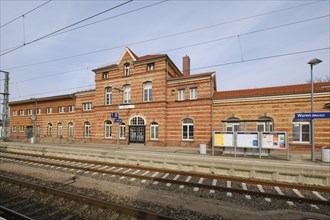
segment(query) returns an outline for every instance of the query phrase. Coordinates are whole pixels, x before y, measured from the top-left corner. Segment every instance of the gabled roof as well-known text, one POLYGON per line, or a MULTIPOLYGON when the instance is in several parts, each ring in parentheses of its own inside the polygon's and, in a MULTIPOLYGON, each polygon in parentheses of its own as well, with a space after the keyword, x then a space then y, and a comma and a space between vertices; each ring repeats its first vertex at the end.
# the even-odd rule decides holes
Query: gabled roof
MULTIPOLYGON (((311 91, 311 85, 309 84, 298 84, 294 85, 291 85, 272 87, 263 88, 249 89, 242 90, 224 91, 215 92, 213 96, 214 99, 241 98, 248 97, 250 97, 267 96, 278 95, 301 94, 306 93, 310 93, 311 91)), ((322 82, 320 83, 314 83, 314 92, 330 92, 330 82, 322 82)))
POLYGON ((126 47, 119 58, 119 59, 116 64, 119 65, 119 64, 122 60, 126 53, 128 53, 131 57, 133 61, 136 61, 138 57, 127 47, 126 47))

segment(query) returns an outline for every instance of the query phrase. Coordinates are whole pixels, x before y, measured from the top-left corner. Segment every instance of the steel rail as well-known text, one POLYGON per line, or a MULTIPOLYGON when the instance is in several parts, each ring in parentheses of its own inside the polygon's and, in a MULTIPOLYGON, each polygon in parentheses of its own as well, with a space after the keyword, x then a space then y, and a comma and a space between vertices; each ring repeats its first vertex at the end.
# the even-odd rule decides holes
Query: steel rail
POLYGON ((330 193, 330 188, 325 186, 305 185, 298 184, 294 183, 288 183, 275 181, 271 181, 259 179, 253 179, 228 176, 224 175, 210 174, 198 172, 184 171, 179 171, 168 169, 164 169, 149 167, 138 165, 129 165, 116 163, 96 161, 89 160, 85 160, 70 158, 57 157, 53 156, 48 156, 36 154, 9 152, 0 150, 0 154, 2 152, 6 153, 26 156, 39 157, 47 159, 64 160, 75 162, 95 164, 97 165, 112 166, 136 169, 152 171, 166 173, 176 174, 188 176, 201 177, 205 178, 212 179, 228 180, 234 182, 243 182, 251 184, 260 184, 268 186, 275 186, 292 189, 295 188, 303 190, 316 191, 330 193))
MULTIPOLYGON (((240 189, 236 188, 231 188, 220 186, 198 183, 187 182, 178 180, 162 178, 160 177, 144 176, 136 174, 118 172, 114 171, 101 170, 85 167, 87 168, 63 164, 38 161, 27 159, 22 158, 18 160, 29 162, 46 164, 47 165, 81 170, 100 173, 102 174, 117 175, 139 179, 143 179, 161 182, 188 186, 220 191, 233 192, 241 194, 250 195, 261 196, 267 198, 275 198, 283 200, 294 201, 301 203, 303 202, 305 203, 325 205, 330 206, 330 201, 326 201, 318 199, 312 199, 303 197, 299 197, 287 195, 283 195, 271 193, 240 189)), ((12 159, 16 159, 18 158, 6 157, 5 158, 12 159)))
POLYGON ((89 204, 102 208, 110 209, 121 213, 148 220, 174 220, 173 218, 141 209, 129 206, 118 204, 113 202, 105 201, 94 198, 65 191, 46 186, 17 179, 1 175, 0 174, 0 180, 8 182, 19 185, 40 191, 50 194, 78 201, 82 203, 89 204))
POLYGON ((31 218, 20 213, 8 208, 1 205, 0 206, 0 211, 4 213, 0 215, 2 216, 0 217, 3 217, 7 219, 25 220, 33 220, 33 218, 31 218))

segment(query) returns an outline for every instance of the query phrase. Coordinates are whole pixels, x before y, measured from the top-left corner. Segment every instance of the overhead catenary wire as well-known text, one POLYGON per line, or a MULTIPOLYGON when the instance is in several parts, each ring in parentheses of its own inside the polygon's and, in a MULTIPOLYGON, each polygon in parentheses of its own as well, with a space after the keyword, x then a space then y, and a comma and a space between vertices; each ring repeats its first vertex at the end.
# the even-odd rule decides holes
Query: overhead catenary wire
POLYGON ((133 1, 135 0, 129 0, 125 2, 117 5, 108 9, 93 15, 83 19, 77 22, 75 22, 69 25, 52 32, 43 36, 28 42, 24 43, 24 45, 19 46, 15 48, 0 54, 0 56, 3 56, 12 52, 18 49, 31 44, 39 41, 43 39, 47 38, 47 37, 64 30, 69 28, 86 21, 110 11, 120 7, 133 1))
MULTIPOLYGON (((301 51, 297 51, 289 53, 279 54, 261 57, 254 58, 231 62, 217 64, 206 66, 195 68, 190 69, 193 70, 197 70, 204 69, 221 66, 225 66, 238 64, 248 62, 258 61, 261 60, 275 58, 294 55, 307 53, 325 50, 329 50, 330 48, 330 47, 326 47, 324 48, 319 48, 301 51)), ((81 88, 85 88, 93 86, 95 86, 96 85, 89 84, 87 87, 85 84, 85 86, 70 88, 58 90, 50 91, 39 93, 32 94, 28 95, 20 96, 13 97, 13 99, 25 97, 30 97, 38 95, 47 94, 56 92, 60 92, 74 89, 81 88)))
MULTIPOLYGON (((97 53, 103 52, 120 48, 127 46, 131 46, 149 42, 176 36, 182 34, 191 32, 197 30, 201 30, 201 28, 197 28, 199 29, 194 29, 183 32, 179 32, 174 34, 166 35, 158 37, 140 41, 124 44, 112 47, 99 50, 96 50, 78 54, 59 58, 28 64, 23 65, 14 67, 9 67, 5 69, 9 70, 12 70, 27 67, 58 61, 63 60, 84 56, 97 53)), ((239 34, 240 36, 259 32, 273 29, 287 26, 302 23, 319 19, 327 17, 329 17, 329 13, 328 15, 325 15, 312 18, 293 22, 262 29, 245 33, 239 34)), ((214 40, 216 41, 219 40, 223 40, 229 38, 236 37, 238 36, 237 34, 228 37, 224 37, 219 39, 214 40)), ((167 50, 164 52, 168 52, 177 49, 173 49, 171 50, 167 50)), ((205 43, 209 43, 213 41, 207 41, 205 43)), ((178 48, 180 49, 188 47, 187 45, 186 47, 178 48)), ((204 44, 204 43, 199 43, 201 44, 197 44, 197 45, 204 44)))
POLYGON ((52 1, 53 0, 48 0, 50 1, 45 2, 38 6, 19 16, 11 20, 0 26, 0 28, 2 28, 15 21, 18 20, 18 19, 23 17, 32 12, 45 5, 52 1))
MULTIPOLYGON (((313 18, 303 20, 289 23, 281 25, 274 26, 257 30, 248 32, 242 33, 238 35, 233 35, 215 39, 211 40, 188 45, 170 49, 158 52, 156 53, 163 53, 182 49, 191 47, 198 46, 215 42, 228 39, 240 37, 242 36, 270 30, 278 28, 285 27, 291 25, 299 24, 305 22, 311 21, 322 18, 329 17, 329 15, 323 15, 325 16, 321 16, 313 18)), ((33 80, 55 76, 64 74, 72 72, 84 70, 88 69, 97 68, 97 66, 91 66, 89 67, 83 68, 57 73, 45 75, 38 77, 31 78, 15 82, 16 83, 20 83, 33 80)), ((239 40, 241 56, 241 60, 244 61, 242 51, 240 39, 239 40)), ((114 48, 119 48, 123 46, 118 46, 114 48)))

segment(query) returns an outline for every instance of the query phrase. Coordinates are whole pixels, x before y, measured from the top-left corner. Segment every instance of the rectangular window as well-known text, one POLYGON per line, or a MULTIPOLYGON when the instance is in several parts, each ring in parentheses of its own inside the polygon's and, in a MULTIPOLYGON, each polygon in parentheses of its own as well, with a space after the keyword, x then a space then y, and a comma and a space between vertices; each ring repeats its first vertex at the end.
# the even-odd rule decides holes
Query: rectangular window
POLYGON ((65 107, 63 106, 59 106, 59 113, 64 113, 65 111, 65 107))
POLYGON ((48 107, 47 110, 47 114, 52 114, 53 110, 53 108, 52 107, 48 107))
POLYGON ((74 105, 70 105, 69 108, 69 112, 74 112, 75 110, 75 106, 74 105))
POLYGON ((17 116, 17 110, 13 110, 12 114, 13 116, 17 116))
POLYGON ((183 89, 179 89, 178 92, 178 100, 180 101, 185 100, 185 90, 183 89))
POLYGON ((74 127, 73 123, 70 122, 69 125, 69 137, 74 137, 74 127))
POLYGON ((155 70, 155 64, 154 63, 150 63, 148 64, 147 65, 147 71, 151 71, 155 70))
POLYGON ((293 142, 308 143, 310 143, 310 123, 308 122, 293 122, 293 142))
POLYGON ((144 102, 151 102, 152 100, 152 83, 150 82, 146 82, 148 83, 144 83, 144 102))
POLYGON ((24 115, 24 110, 19 110, 19 115, 22 115, 20 116, 24 115))
POLYGON ((20 132, 24 132, 24 126, 20 126, 19 128, 21 128, 19 130, 20 132))
POLYGON ((93 109, 92 108, 92 103, 90 102, 86 103, 83 103, 83 110, 85 111, 93 109))
POLYGON ((39 108, 37 108, 37 115, 40 115, 41 113, 41 109, 39 108))
POLYGON ((190 88, 190 100, 194 100, 197 99, 197 90, 198 92, 197 88, 190 88))
POLYGON ((17 126, 13 126, 12 128, 12 132, 17 132, 17 126))
POLYGON ((105 89, 105 96, 106 100, 105 101, 106 105, 111 105, 112 103, 112 89, 113 88, 109 87, 105 89))
POLYGON ((150 128, 151 129, 150 132, 150 139, 153 140, 158 140, 158 124, 152 124, 150 128))
POLYGON ((32 109, 28 109, 28 115, 32 115, 33 114, 33 110, 32 109))
POLYGON ((109 72, 103 72, 102 75, 103 80, 104 79, 108 79, 109 77, 109 72))
POLYGON ((124 85, 124 93, 123 91, 124 99, 124 104, 132 103, 131 102, 131 89, 130 85, 126 85, 125 87, 124 85))
POLYGON ((226 126, 226 131, 234 131, 232 132, 240 131, 240 124, 238 123, 227 123, 226 126))
POLYGON ((120 125, 120 129, 119 138, 121 139, 125 139, 125 125, 120 125))

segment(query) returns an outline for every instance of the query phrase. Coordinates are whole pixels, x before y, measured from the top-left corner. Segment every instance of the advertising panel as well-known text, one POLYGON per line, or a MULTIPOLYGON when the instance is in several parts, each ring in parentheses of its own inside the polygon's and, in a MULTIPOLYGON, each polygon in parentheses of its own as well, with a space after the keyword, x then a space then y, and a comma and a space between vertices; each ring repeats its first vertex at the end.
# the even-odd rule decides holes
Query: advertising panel
POLYGON ((214 135, 214 146, 225 146, 232 147, 234 146, 233 137, 233 132, 215 132, 214 135))
POLYGON ((244 132, 237 132, 237 147, 257 148, 259 148, 258 141, 258 133, 256 132, 252 132, 248 133, 244 132))
POLYGON ((273 149, 286 149, 286 140, 285 133, 269 132, 270 133, 264 132, 262 134, 262 148, 273 149))

